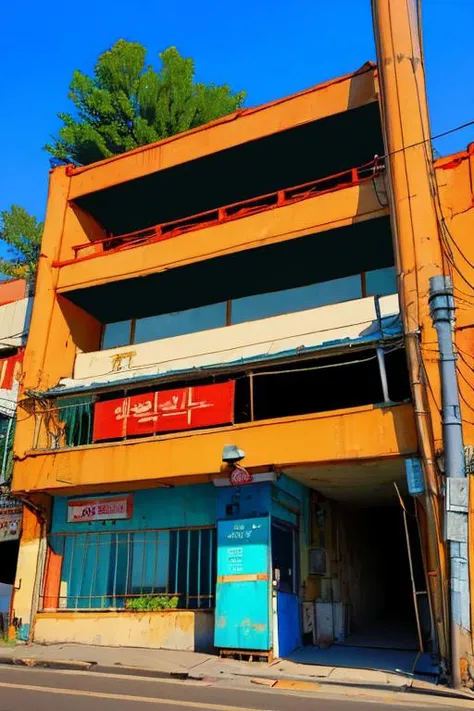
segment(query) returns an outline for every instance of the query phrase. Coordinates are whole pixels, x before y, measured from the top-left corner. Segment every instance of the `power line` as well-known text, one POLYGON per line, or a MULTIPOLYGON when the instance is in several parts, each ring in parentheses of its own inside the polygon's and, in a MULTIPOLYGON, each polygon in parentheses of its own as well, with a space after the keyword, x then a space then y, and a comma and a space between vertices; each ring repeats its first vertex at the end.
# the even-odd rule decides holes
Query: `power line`
POLYGON ((435 140, 446 136, 464 129, 474 125, 474 119, 464 123, 452 128, 437 134, 413 143, 398 149, 391 151, 378 157, 381 159, 387 158, 398 153, 405 151, 411 148, 422 146, 435 140))

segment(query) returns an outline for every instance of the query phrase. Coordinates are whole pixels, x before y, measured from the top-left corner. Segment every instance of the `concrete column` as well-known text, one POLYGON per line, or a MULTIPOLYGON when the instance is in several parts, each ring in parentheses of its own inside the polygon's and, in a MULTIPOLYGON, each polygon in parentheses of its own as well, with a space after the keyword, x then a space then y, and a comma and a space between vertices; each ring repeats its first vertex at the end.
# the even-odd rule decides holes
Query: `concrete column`
POLYGON ((44 528, 42 521, 39 515, 25 506, 23 516, 22 534, 20 542, 16 576, 12 604, 12 617, 11 622, 14 626, 16 639, 27 642, 31 639, 32 627, 38 604, 39 585, 41 577, 44 548, 43 532, 44 528))

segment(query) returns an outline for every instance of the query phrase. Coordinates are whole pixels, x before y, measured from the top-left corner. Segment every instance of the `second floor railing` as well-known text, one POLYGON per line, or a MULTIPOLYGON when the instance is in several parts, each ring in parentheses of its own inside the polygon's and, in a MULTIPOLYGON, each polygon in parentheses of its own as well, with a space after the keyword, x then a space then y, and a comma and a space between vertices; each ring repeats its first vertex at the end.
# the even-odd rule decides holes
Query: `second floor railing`
POLYGON ((187 232, 224 223, 258 213, 292 204, 315 196, 353 186, 372 180, 380 175, 384 168, 384 163, 376 156, 373 160, 360 166, 351 168, 344 171, 295 186, 290 187, 199 213, 183 218, 155 225, 151 227, 120 235, 110 235, 104 238, 72 246, 75 255, 73 259, 52 263, 56 268, 75 261, 93 258, 105 254, 149 243, 166 240, 187 232))

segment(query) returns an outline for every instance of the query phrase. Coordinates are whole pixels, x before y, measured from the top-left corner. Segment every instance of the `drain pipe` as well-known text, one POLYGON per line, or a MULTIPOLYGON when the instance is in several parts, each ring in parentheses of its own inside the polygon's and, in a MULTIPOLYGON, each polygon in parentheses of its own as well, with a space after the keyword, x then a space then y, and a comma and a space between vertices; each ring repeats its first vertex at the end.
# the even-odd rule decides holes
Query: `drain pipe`
POLYGON ((442 419, 444 454, 444 464, 446 483, 445 537, 449 544, 450 576, 452 681, 455 688, 462 687, 463 677, 461 666, 465 667, 466 649, 464 641, 470 630, 470 599, 468 571, 468 478, 466 480, 462 424, 456 369, 456 357, 453 340, 454 306, 452 279, 448 276, 435 276, 430 279, 430 293, 429 300, 431 316, 438 340, 442 406, 442 419))

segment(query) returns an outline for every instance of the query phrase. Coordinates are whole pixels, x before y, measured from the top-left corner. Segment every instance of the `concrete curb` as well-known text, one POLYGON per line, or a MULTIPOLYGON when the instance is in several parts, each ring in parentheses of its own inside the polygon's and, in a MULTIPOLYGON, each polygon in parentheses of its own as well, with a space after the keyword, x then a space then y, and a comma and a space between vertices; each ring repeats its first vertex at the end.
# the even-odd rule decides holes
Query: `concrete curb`
POLYGON ((156 670, 148 668, 137 667, 121 665, 110 665, 112 666, 95 663, 91 670, 99 674, 109 674, 124 675, 139 676, 151 678, 165 679, 174 678, 172 679, 185 680, 191 678, 188 672, 184 671, 171 671, 156 670))
POLYGON ((94 667, 96 663, 92 662, 75 660, 53 660, 30 658, 6 657, 0 656, 0 665, 21 666, 29 667, 31 668, 36 667, 56 669, 76 670, 87 671, 94 667))
POLYGON ((467 691, 463 692, 455 689, 451 689, 447 687, 443 687, 439 689, 423 689, 410 686, 412 687, 407 687, 406 691, 411 694, 418 695, 423 695, 434 696, 438 698, 467 700, 474 701, 474 693, 467 691))
MULTIPOLYGON (((314 689, 324 686, 329 687, 338 687, 407 693, 419 695, 428 695, 440 698, 449 699, 474 700, 474 694, 467 692, 462 692, 444 687, 437 689, 420 689, 412 686, 411 679, 407 684, 397 686, 385 683, 336 680, 332 681, 323 677, 306 677, 287 675, 276 678, 255 674, 235 672, 211 678, 216 681, 237 676, 250 679, 251 683, 283 689, 285 684, 291 684, 291 691, 299 690, 308 691, 310 686, 314 689)), ((0 665, 21 666, 32 668, 41 668, 61 670, 86 671, 92 671, 98 674, 111 674, 137 676, 160 679, 169 679, 197 681, 205 682, 210 679, 209 675, 199 675, 184 671, 166 671, 147 668, 117 665, 109 666, 100 664, 94 661, 43 659, 23 657, 0 656, 0 665)))

